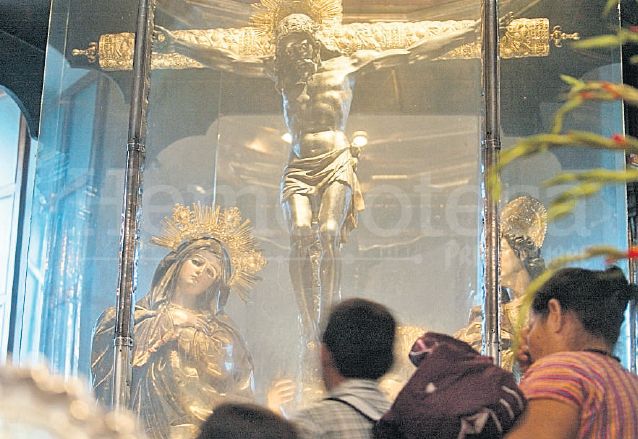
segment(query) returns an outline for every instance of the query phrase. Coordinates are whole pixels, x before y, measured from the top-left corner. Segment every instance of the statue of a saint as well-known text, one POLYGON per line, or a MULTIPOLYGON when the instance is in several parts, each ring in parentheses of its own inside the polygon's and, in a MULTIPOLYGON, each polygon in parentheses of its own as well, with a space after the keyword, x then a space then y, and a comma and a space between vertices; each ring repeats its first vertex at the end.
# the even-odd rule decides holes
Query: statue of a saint
MULTIPOLYGON (((224 309, 232 287, 239 282, 239 292, 257 278, 253 275, 266 263, 255 249, 252 237, 246 238, 246 222, 239 227, 240 219, 238 210, 227 210, 221 216, 219 209, 194 207, 193 211, 178 205, 172 219, 167 221, 166 234, 152 242, 173 248, 172 252, 162 259, 155 271, 149 293, 137 302, 134 313, 134 351, 131 393, 132 409, 138 414, 149 438, 156 439, 193 438, 200 425, 218 403, 232 401, 249 402, 253 400, 253 359, 242 336, 224 309), (229 228, 239 230, 236 234, 228 233, 229 228)), ((91 367, 94 390, 98 398, 108 402, 111 396, 115 310, 112 306, 101 315, 94 330, 91 367)))
POLYGON ((177 52, 211 68, 247 76, 271 78, 282 96, 284 118, 292 138, 288 162, 283 173, 280 199, 290 232, 289 273, 301 317, 304 340, 316 342, 319 321, 340 293, 341 263, 340 245, 346 241, 349 231, 356 226, 356 214, 365 208, 355 169, 358 149, 352 145, 345 132, 356 80, 367 73, 436 58, 459 46, 475 40, 480 27, 478 21, 468 27, 447 33, 426 37, 407 48, 381 51, 359 50, 349 55, 328 48, 317 36, 322 23, 312 16, 311 1, 274 2, 290 5, 290 9, 273 11, 271 28, 275 51, 273 55, 259 56, 239 55, 222 48, 187 41, 162 28, 158 28, 154 50, 165 53, 177 52))
MULTIPOLYGON (((502 353, 501 366, 508 370, 512 370, 514 366, 514 353, 512 349, 515 338, 515 330, 518 320, 526 287, 545 270, 545 265, 540 253, 547 227, 547 216, 546 209, 540 201, 528 196, 523 196, 510 201, 504 208, 501 213, 500 283, 503 288, 501 310, 502 317, 501 326, 502 353)), ((455 337, 467 342, 480 352, 482 345, 482 321, 481 306, 476 306, 470 312, 469 326, 456 332, 455 337)))

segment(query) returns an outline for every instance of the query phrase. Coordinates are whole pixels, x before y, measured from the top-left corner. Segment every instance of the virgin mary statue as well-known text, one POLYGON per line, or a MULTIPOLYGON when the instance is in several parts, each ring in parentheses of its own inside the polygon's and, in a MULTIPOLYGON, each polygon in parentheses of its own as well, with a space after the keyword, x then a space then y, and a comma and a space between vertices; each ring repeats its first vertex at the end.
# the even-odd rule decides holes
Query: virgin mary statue
MULTIPOLYGON (((246 222, 242 223, 238 209, 230 209, 221 213, 219 208, 195 206, 191 208, 177 205, 172 218, 163 223, 163 236, 152 238, 151 242, 173 249, 161 261, 155 271, 149 292, 137 302, 134 312, 134 351, 131 390, 132 409, 138 414, 149 438, 154 439, 194 438, 199 426, 219 403, 232 401, 249 402, 253 400, 253 359, 242 336, 224 309, 231 290, 235 290, 244 300, 248 289, 258 278, 254 275, 265 263, 252 238, 246 222)), ((113 346, 115 316, 115 307, 110 307, 99 317, 94 330, 91 367, 93 386, 97 398, 108 404, 112 396, 113 346)))

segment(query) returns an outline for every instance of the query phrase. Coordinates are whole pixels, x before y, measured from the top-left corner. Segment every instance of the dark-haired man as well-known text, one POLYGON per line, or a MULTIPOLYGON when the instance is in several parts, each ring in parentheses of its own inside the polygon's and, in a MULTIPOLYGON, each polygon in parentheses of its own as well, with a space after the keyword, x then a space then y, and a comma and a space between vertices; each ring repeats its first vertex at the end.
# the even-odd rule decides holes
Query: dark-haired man
POLYGON ((387 308, 378 303, 363 299, 356 298, 342 301, 333 308, 322 335, 321 354, 321 366, 323 382, 329 394, 326 398, 292 415, 291 418, 298 426, 304 439, 330 438, 367 439, 372 438, 372 428, 377 420, 390 408, 390 403, 378 385, 378 380, 392 367, 396 324, 394 317, 387 308))

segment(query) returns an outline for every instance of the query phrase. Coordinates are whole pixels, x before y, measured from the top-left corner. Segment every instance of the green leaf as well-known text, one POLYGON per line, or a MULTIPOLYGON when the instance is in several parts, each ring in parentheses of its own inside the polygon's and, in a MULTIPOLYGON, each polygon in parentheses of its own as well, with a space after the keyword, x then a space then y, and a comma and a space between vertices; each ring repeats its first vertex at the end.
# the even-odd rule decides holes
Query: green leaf
POLYGON ((620 0, 608 0, 608 1, 603 12, 603 16, 607 16, 611 11, 613 9, 618 6, 618 5, 620 2, 620 0))
POLYGON ((563 74, 560 76, 562 80, 572 87, 584 86, 585 84, 586 83, 576 78, 566 75, 563 74))
POLYGON ((577 94, 572 98, 570 99, 556 112, 551 130, 550 131, 555 134, 559 133, 562 129, 564 119, 567 114, 581 106, 585 100, 581 96, 577 94))
POLYGON ((575 181, 579 179, 579 175, 575 173, 562 173, 553 178, 547 180, 542 183, 543 187, 548 187, 555 186, 568 183, 575 181))
POLYGON ((622 37, 618 35, 604 35, 602 36, 593 37, 578 41, 570 43, 571 47, 578 49, 592 49, 614 47, 621 45, 625 42, 622 37))

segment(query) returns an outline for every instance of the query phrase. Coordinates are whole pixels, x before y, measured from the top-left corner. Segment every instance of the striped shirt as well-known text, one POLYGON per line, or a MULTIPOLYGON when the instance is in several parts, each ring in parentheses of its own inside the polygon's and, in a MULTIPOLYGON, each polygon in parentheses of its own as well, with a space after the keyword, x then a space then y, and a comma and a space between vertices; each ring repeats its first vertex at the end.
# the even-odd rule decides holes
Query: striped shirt
MULTIPOLYGON (((290 419, 299 427, 301 439, 372 439, 372 428, 375 422, 348 405, 336 400, 324 399, 293 414, 290 419)), ((349 379, 338 386, 331 391, 328 397, 351 401, 356 406, 364 409, 370 418, 379 419, 390 407, 390 403, 380 389, 375 380, 349 379)))
POLYGON ((580 439, 638 439, 638 377, 624 369, 617 360, 599 353, 579 351, 577 352, 561 352, 546 356, 532 364, 521 381, 520 387, 527 399, 548 399, 558 401, 576 406, 580 413, 580 439))

